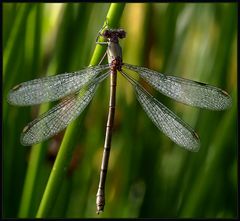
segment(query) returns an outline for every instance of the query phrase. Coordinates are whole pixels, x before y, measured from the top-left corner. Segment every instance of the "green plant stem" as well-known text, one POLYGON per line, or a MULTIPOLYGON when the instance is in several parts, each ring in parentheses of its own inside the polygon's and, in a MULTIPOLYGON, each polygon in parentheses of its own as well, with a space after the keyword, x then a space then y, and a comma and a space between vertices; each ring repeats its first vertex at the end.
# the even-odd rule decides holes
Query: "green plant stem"
MULTIPOLYGON (((36 182, 40 165, 44 157, 44 155, 46 151, 43 145, 41 143, 34 146, 33 147, 30 156, 30 158, 27 172, 24 185, 23 192, 22 196, 19 210, 18 217, 21 218, 31 217, 34 214, 31 214, 32 208, 32 203, 34 191, 37 184, 36 182)), ((39 114, 46 112, 48 109, 48 105, 41 105, 39 114)))
MULTIPOLYGON (((56 159, 51 173, 42 199, 36 216, 38 218, 47 217, 49 214, 55 201, 61 186, 61 183, 66 172, 72 153, 73 149, 72 140, 76 125, 75 122, 68 127, 66 131, 56 159)), ((111 3, 107 16, 108 23, 110 27, 117 27, 119 21, 124 8, 124 4, 111 3)), ((100 58, 103 54, 104 50, 101 46, 97 45, 95 49, 91 60, 90 65, 95 65, 99 62, 100 58)))
MULTIPOLYGON (((37 178, 39 173, 39 169, 42 162, 44 158, 46 151, 46 147, 45 149, 43 144, 36 144, 31 150, 28 166, 24 182, 23 191, 22 193, 20 205, 18 213, 18 217, 22 218, 31 217, 34 215, 33 211, 33 203, 35 191, 37 184, 37 178)), ((34 37, 35 37, 34 42, 34 48, 33 53, 34 53, 33 57, 35 58, 33 63, 32 64, 32 72, 34 69, 38 69, 39 65, 39 57, 41 41, 41 31, 39 27, 41 27, 42 9, 41 5, 37 5, 36 10, 35 26, 34 37)), ((45 112, 49 109, 49 104, 41 104, 39 113, 41 114, 45 112)))
POLYGON ((3 80, 4 78, 6 73, 10 73, 11 68, 15 63, 14 64, 16 57, 16 52, 19 45, 19 41, 16 39, 20 36, 22 36, 24 31, 22 27, 23 27, 23 25, 26 21, 27 16, 28 18, 29 11, 35 6, 29 5, 25 5, 27 6, 23 7, 19 10, 18 19, 16 19, 15 24, 12 29, 9 39, 7 42, 6 49, 4 50, 3 69, 3 80))

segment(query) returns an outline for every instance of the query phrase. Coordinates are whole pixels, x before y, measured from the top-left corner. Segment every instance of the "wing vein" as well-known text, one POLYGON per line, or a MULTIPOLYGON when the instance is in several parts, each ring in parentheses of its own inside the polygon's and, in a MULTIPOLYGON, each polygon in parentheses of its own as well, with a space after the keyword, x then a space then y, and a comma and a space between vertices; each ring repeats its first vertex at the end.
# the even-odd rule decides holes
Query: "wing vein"
POLYGON ((35 144, 41 142, 58 133, 68 126, 67 125, 79 116, 92 99, 97 87, 97 85, 109 75, 109 72, 108 72, 93 80, 94 81, 84 87, 79 91, 71 95, 65 99, 57 105, 28 124, 24 129, 21 135, 21 141, 22 145, 27 146, 35 144))
POLYGON ((158 128, 160 130, 166 135, 173 141, 180 146, 188 150, 196 152, 199 149, 200 143, 199 139, 197 135, 191 127, 177 116, 165 106, 156 99, 151 95, 137 82, 132 78, 123 72, 121 72, 125 78, 127 78, 134 87, 136 94, 138 100, 149 117, 158 128))
POLYGON ((54 101, 80 90, 84 85, 90 83, 94 79, 95 79, 98 74, 105 70, 109 68, 109 65, 97 65, 99 66, 88 67, 77 72, 60 74, 58 75, 45 77, 24 82, 16 86, 9 92, 8 97, 8 102, 12 104, 22 106, 39 104, 45 102, 54 101))
POLYGON ((157 90, 161 93, 167 96, 185 104, 201 108, 209 109, 214 110, 223 110, 231 106, 232 101, 231 97, 227 93, 227 92, 219 88, 206 84, 186 79, 168 75, 165 75, 147 68, 128 64, 123 65, 128 69, 137 72, 140 76, 157 90))

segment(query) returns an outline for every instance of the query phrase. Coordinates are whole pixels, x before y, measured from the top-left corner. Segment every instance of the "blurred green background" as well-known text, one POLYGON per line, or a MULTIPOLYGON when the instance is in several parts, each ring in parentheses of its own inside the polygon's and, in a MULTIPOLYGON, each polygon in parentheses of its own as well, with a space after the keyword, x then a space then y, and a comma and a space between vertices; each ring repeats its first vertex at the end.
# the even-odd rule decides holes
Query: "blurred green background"
MULTIPOLYGON (((212 84, 225 90, 232 96, 233 102, 231 109, 219 112, 198 109, 181 104, 163 96, 149 87, 150 92, 196 130, 201 140, 201 147, 198 153, 191 153, 176 145, 156 128, 138 103, 131 86, 122 76, 118 75, 116 115, 106 187, 106 204, 104 213, 97 215, 95 201, 100 169, 108 107, 109 91, 109 78, 100 85, 91 103, 76 121, 76 127, 72 159, 67 174, 61 184, 61 189, 48 217, 67 217, 71 218, 92 217, 150 217, 171 218, 175 217, 232 218, 237 217, 237 7, 236 3, 130 3, 125 6, 119 25, 127 31, 127 38, 120 42, 123 48, 123 59, 126 63, 144 66, 160 72, 212 84)), ((35 217, 59 146, 64 133, 62 133, 33 148, 21 146, 19 141, 21 132, 24 126, 38 115, 38 107, 19 107, 7 105, 6 98, 9 89, 21 82, 47 75, 76 71, 88 66, 95 47, 95 38, 104 21, 110 5, 105 3, 34 4, 22 3, 3 3, 3 10, 3 217, 35 217), (33 151, 42 151, 37 166, 32 171, 33 151), (28 189, 32 181, 32 188, 28 189)), ((47 109, 49 105, 42 105, 41 111, 47 109)))

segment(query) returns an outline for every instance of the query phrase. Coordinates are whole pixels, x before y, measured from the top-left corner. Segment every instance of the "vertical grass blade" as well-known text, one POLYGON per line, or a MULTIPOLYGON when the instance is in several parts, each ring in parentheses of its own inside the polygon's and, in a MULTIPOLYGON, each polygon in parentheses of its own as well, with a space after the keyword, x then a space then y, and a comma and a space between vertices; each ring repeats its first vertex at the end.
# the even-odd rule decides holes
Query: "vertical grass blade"
MULTIPOLYGON (((36 216, 38 218, 48 217, 49 213, 50 212, 59 191, 61 184, 61 182, 66 172, 66 169, 69 163, 70 157, 72 153, 73 149, 72 140, 72 136, 74 133, 76 125, 72 123, 67 129, 61 145, 51 173, 48 182, 42 199, 36 216)), ((120 19, 122 12, 124 8, 124 4, 111 4, 107 16, 109 24, 113 27, 117 27, 116 26, 120 19)), ((96 65, 100 57, 102 51, 100 47, 96 47, 91 60, 90 65, 96 65)))

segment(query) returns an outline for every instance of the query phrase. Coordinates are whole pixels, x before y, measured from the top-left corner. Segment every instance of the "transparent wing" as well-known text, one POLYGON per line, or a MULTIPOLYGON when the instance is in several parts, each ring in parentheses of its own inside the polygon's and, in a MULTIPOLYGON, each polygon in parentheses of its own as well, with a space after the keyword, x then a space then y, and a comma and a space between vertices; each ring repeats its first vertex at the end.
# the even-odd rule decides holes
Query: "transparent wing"
POLYGON ((158 128, 173 141, 180 146, 188 150, 196 152, 199 149, 200 145, 199 137, 190 126, 183 121, 165 106, 148 93, 146 90, 133 79, 131 78, 123 72, 121 72, 130 82, 134 86, 136 94, 138 100, 149 117, 158 128))
POLYGON ((21 141, 22 145, 27 146, 35 144, 45 140, 61 131, 72 121, 77 118, 80 114, 90 102, 96 90, 97 84, 108 76, 109 72, 107 72, 96 79, 90 84, 86 86, 76 93, 71 95, 54 107, 28 124, 23 130, 21 137, 21 141))
POLYGON ((206 84, 186 79, 177 77, 164 75, 158 72, 149 69, 144 67, 134 66, 135 65, 123 64, 126 68, 136 72, 151 85, 157 90, 167 96, 185 104, 198 107, 203 108, 214 110, 223 110, 231 106, 232 100, 228 93, 223 90, 213 86, 206 84))
POLYGON ((18 85, 11 89, 8 95, 8 103, 21 106, 29 105, 33 105, 56 100, 75 92, 81 89, 82 86, 88 83, 93 79, 101 72, 109 68, 109 65, 97 65, 99 66, 88 67, 77 72, 60 74, 55 76, 50 76, 32 80, 30 81, 24 82, 18 85))

